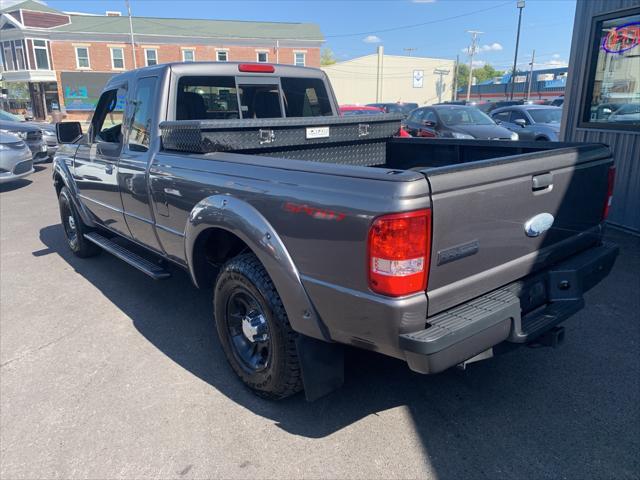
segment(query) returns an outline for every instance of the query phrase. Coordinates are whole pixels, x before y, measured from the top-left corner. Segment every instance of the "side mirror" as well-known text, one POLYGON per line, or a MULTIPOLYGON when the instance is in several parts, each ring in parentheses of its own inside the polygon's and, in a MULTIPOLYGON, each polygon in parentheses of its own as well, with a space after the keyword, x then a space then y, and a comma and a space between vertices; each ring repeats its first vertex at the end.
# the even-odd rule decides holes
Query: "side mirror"
POLYGON ((56 134, 58 143, 63 144, 71 144, 76 142, 83 136, 82 127, 80 122, 60 122, 56 124, 56 134))
POLYGON ((526 120, 522 119, 517 119, 513 122, 517 125, 518 125, 523 128, 526 126, 526 120))
POLYGON ((500 125, 504 122, 501 120, 497 119, 493 119, 494 121, 497 125, 500 125))
POLYGON ((422 122, 423 125, 430 128, 435 128, 436 126, 436 122, 428 120, 426 120, 422 122))

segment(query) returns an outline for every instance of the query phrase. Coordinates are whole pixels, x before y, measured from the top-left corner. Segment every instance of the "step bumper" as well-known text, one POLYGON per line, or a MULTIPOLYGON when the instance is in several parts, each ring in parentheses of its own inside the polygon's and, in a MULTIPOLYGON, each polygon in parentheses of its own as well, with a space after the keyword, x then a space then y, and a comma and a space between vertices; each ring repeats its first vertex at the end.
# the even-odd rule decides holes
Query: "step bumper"
POLYGON ((618 246, 611 244, 603 244, 569 258, 545 271, 513 283, 427 319, 429 326, 423 330, 399 335, 399 345, 404 352, 411 369, 423 373, 437 373, 462 362, 504 341, 516 343, 528 343, 576 313, 584 306, 583 294, 609 274, 618 253, 618 246), (522 307, 533 295, 543 296, 539 306, 523 316, 522 307))

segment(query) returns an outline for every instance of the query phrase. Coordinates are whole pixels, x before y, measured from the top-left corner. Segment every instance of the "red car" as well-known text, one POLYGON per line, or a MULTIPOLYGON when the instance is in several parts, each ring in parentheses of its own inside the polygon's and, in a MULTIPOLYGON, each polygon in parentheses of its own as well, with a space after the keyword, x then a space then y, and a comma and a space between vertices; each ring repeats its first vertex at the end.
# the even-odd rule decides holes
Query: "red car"
POLYGON ((376 107, 365 106, 357 105, 340 105, 339 108, 340 115, 344 116, 359 115, 364 115, 381 114, 385 113, 383 109, 376 107))

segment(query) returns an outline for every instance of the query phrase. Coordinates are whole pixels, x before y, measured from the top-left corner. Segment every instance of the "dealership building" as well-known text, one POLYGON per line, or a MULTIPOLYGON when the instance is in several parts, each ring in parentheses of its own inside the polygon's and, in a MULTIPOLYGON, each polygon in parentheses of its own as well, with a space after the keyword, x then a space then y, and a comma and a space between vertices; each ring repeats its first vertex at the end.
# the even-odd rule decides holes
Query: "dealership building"
POLYGON ((384 55, 383 46, 379 46, 376 53, 322 67, 328 76, 340 104, 361 104, 385 102, 414 102, 422 105, 451 100, 454 74, 455 60, 412 56, 384 55))
POLYGON ((35 118, 45 118, 58 110, 66 113, 68 118, 86 120, 95 105, 102 87, 111 76, 133 68, 160 63, 187 61, 239 61, 273 63, 320 67, 320 48, 324 38, 318 26, 314 24, 155 18, 121 16, 120 12, 106 12, 103 16, 59 11, 39 2, 28 0, 0 10, 0 21, 3 101, 18 110, 20 105, 29 105, 35 118))
POLYGON ((577 3, 562 123, 561 138, 567 141, 603 143, 609 145, 614 155, 616 164, 615 187, 613 201, 608 222, 640 234, 640 0, 578 0, 577 3))

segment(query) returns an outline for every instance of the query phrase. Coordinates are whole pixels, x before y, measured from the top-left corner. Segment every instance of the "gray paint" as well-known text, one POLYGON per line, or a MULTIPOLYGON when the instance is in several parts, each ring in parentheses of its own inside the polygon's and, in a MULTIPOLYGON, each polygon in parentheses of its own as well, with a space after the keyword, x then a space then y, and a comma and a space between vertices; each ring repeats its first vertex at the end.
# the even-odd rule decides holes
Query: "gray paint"
POLYGON ((585 48, 590 42, 593 17, 604 14, 640 6, 640 0, 578 0, 573 30, 572 46, 563 112, 561 139, 567 141, 590 142, 604 143, 610 146, 616 162, 616 173, 614 199, 608 221, 640 233, 640 130, 634 132, 628 131, 603 130, 578 127, 582 111, 582 98, 588 80, 587 76, 590 59, 590 48, 585 48))
MULTIPOLYGON (((405 359, 405 353, 399 346, 399 335, 424 329, 428 315, 432 315, 532 273, 593 244, 600 238, 599 220, 606 195, 606 169, 611 162, 609 150, 604 146, 538 142, 503 142, 406 139, 386 141, 386 162, 374 168, 341 164, 337 157, 332 164, 230 153, 192 154, 162 151, 158 124, 172 116, 172 69, 216 74, 214 65, 167 65, 141 69, 112 78, 107 89, 126 83, 132 87, 140 76, 155 75, 162 79, 152 133, 155 137, 146 156, 147 168, 125 151, 110 169, 105 158, 80 153, 98 146, 79 145, 74 161, 72 151, 56 157, 55 163, 61 182, 75 183, 79 190, 71 190, 98 223, 190 270, 197 284, 194 249, 202 235, 218 228, 235 234, 258 256, 277 288, 294 329, 307 335, 351 344, 405 359), (372 293, 367 282, 367 237, 374 218, 381 215, 427 208, 433 208, 432 251, 437 252, 478 239, 478 252, 439 266, 433 254, 428 290, 399 299, 372 293), (558 227, 535 239, 526 237, 523 227, 527 219, 548 210, 558 218, 558 227), (533 192, 532 176, 552 174, 553 188, 533 192), (315 209, 336 214, 316 216, 308 213, 315 209)), ((462 359, 472 357, 477 342, 471 342, 460 354, 462 359)), ((298 69, 278 66, 294 77, 298 69)), ((222 65, 220 69, 232 73, 236 65, 222 65)), ((292 128, 301 128, 295 119, 290 119, 292 128)), ((314 70, 300 69, 301 74, 308 75, 314 70)), ((122 137, 128 137, 126 121, 122 137)), ((325 117, 328 125, 333 117, 325 117)))

